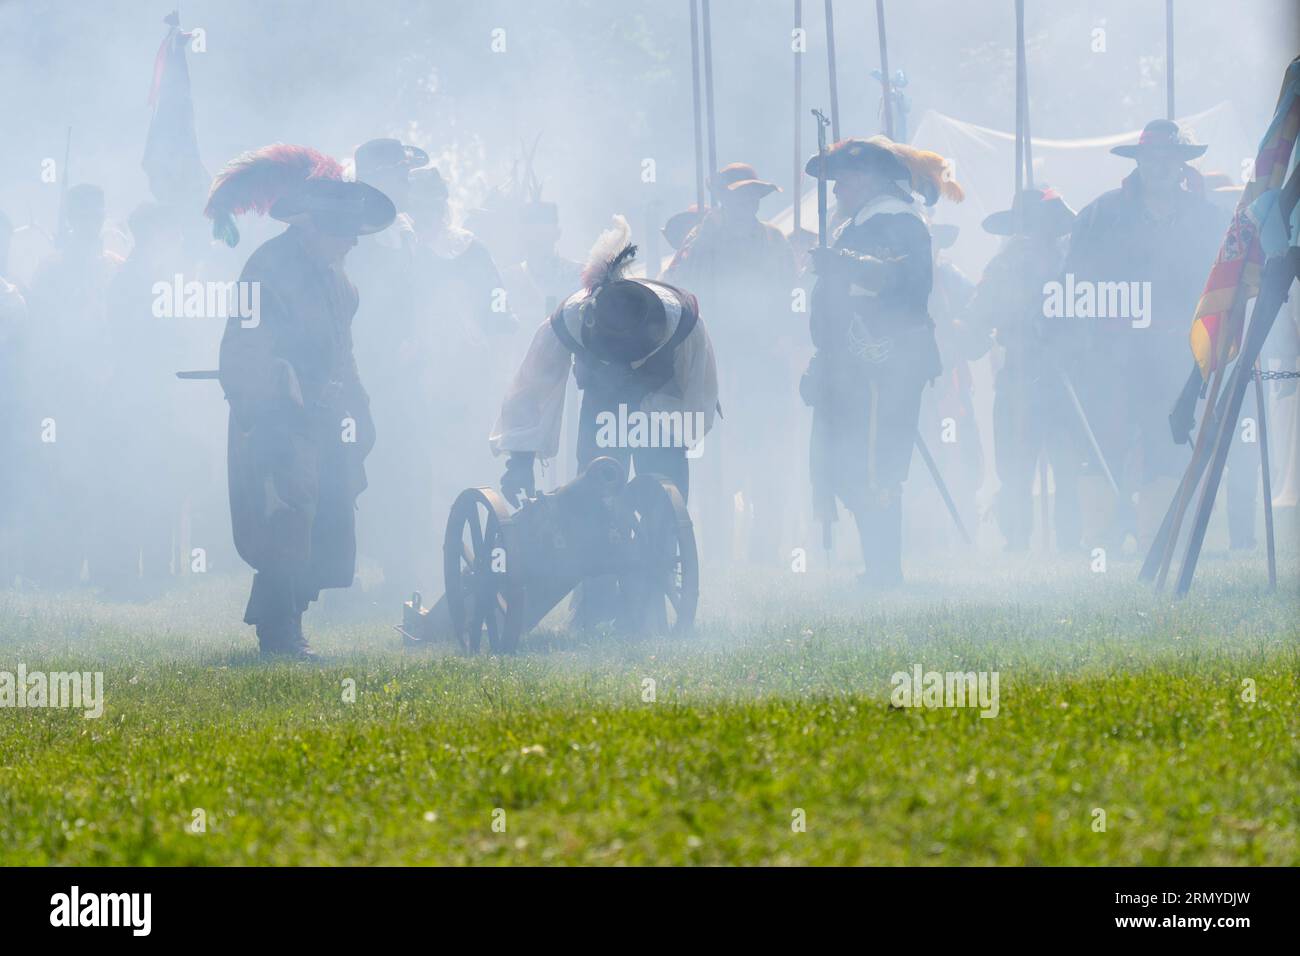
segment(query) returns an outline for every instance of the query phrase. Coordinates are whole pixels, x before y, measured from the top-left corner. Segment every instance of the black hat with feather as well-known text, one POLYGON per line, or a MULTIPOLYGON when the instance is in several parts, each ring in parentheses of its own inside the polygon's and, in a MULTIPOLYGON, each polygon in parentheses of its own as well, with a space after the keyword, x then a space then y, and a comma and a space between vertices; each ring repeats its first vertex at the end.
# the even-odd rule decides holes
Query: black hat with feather
POLYGON ((643 282, 624 276, 636 256, 637 247, 630 243, 630 228, 624 216, 614 216, 614 227, 602 233, 590 252, 582 274, 582 284, 588 295, 581 305, 583 345, 599 358, 632 363, 649 354, 662 342, 667 324, 667 314, 660 296, 643 282))

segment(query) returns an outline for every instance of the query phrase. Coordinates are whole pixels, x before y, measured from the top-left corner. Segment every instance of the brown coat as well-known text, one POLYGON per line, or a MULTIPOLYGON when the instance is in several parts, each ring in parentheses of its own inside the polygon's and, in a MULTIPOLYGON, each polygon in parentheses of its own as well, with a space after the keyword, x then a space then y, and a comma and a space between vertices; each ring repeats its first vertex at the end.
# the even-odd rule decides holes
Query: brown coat
POLYGON ((221 344, 220 379, 230 405, 228 473, 233 535, 239 555, 258 571, 283 570, 294 572, 308 591, 351 585, 355 570, 355 499, 366 486, 363 462, 375 439, 368 398, 359 380, 353 354, 351 323, 358 304, 357 293, 339 265, 329 265, 310 251, 300 230, 293 226, 252 253, 239 281, 259 284, 260 311, 255 320, 230 317, 221 344))

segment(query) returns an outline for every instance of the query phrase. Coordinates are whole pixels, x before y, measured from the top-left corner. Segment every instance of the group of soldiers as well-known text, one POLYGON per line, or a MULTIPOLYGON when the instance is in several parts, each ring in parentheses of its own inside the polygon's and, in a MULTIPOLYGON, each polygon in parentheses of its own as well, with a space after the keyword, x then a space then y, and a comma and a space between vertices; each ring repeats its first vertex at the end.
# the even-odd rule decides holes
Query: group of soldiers
MULTIPOLYGON (((455 494, 504 456, 503 492, 511 501, 537 493, 536 463, 566 455, 580 468, 602 454, 672 479, 701 515, 707 538, 729 562, 736 514, 753 522, 744 561, 777 562, 789 516, 800 398, 812 411, 808 462, 815 518, 830 527, 842 504, 856 524, 867 588, 888 588, 903 581, 904 492, 923 416, 964 419, 969 437, 939 461, 960 511, 968 509, 983 476, 969 365, 998 345, 992 443, 1000 489, 994 514, 1008 550, 1028 549, 1040 459, 1054 478, 1056 547, 1066 551, 1085 545, 1082 499, 1087 478, 1109 473, 1117 488, 1102 536, 1150 535, 1141 515, 1164 506, 1185 459, 1166 418, 1184 378, 1187 325, 1227 217, 1189 162, 1202 152, 1170 121, 1154 121, 1135 144, 1114 150, 1137 164, 1120 186, 1076 212, 1051 188, 1029 187, 983 225, 1003 243, 977 284, 965 279, 942 255, 956 235, 933 210, 963 196, 942 157, 879 136, 843 139, 809 159, 805 172, 835 183, 825 247, 784 233, 758 216, 761 200, 780 189, 742 162, 717 170, 710 183, 714 204, 673 216, 662 233, 677 250, 668 266, 640 265, 622 217, 597 242, 584 265, 558 255, 559 210, 534 195, 514 205, 494 249, 451 221, 448 184, 423 150, 390 138, 358 146, 350 178, 338 162, 308 147, 270 146, 236 158, 212 181, 206 211, 218 236, 237 243, 236 214, 262 211, 287 227, 248 256, 239 280, 260 289, 260 315, 229 315, 216 376, 228 402, 228 490, 235 547, 256 573, 245 616, 266 654, 310 655, 301 616, 322 589, 349 587, 368 568, 393 592, 438 574, 440 521, 455 494), (1069 275, 1072 282, 1150 282, 1150 324, 1054 322, 1045 308, 1045 287, 1069 275), (606 441, 600 423, 631 413, 668 413, 699 425, 653 445, 606 441), (561 448, 570 376, 582 396, 569 430, 574 447, 561 448), (696 450, 719 421, 727 455, 696 450), (502 397, 494 426, 483 416, 494 395, 502 397), (795 358, 810 339, 813 352, 805 370, 795 358), (704 487, 689 472, 714 467, 704 487)), ((146 290, 181 241, 177 222, 151 203, 131 218, 134 247, 125 263, 102 247, 103 193, 84 185, 69 191, 66 241, 26 289, 0 276, 0 347, 25 310, 78 322, 78 335, 108 332, 114 323, 90 316, 142 311, 146 290)), ((131 528, 96 535, 145 562, 139 523, 166 511, 139 475, 133 503, 116 512, 131 528)), ((41 370, 70 369, 67 395, 96 396, 107 386, 47 353, 41 370)), ((50 529, 77 527, 76 503, 49 504, 50 529)), ((1247 543, 1253 528, 1253 496, 1248 519, 1234 518, 1234 542, 1247 543)), ((69 583, 31 562, 25 572, 43 584, 69 583)), ((137 567, 118 555, 89 561, 92 568, 137 567)), ((96 451, 111 460, 121 428, 96 451)), ((97 546, 86 541, 68 551, 83 559, 97 546)), ((10 413, 2 427, 28 428, 10 413)))

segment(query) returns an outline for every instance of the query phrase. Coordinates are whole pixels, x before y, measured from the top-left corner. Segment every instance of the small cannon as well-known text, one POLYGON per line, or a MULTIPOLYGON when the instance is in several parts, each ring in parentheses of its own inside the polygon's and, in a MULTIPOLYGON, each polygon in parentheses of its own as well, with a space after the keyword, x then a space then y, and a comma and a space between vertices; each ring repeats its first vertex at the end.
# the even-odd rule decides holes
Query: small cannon
POLYGON ((574 590, 575 623, 581 628, 607 622, 626 633, 680 633, 692 626, 699 596, 698 558, 692 522, 678 489, 668 478, 652 474, 639 475, 629 482, 623 465, 611 457, 595 458, 573 482, 525 501, 515 512, 494 488, 465 489, 453 503, 444 538, 445 597, 432 609, 422 608, 418 593, 405 606, 400 632, 409 644, 424 644, 447 627, 464 654, 478 653, 485 633, 492 653, 513 653, 521 638, 574 590))

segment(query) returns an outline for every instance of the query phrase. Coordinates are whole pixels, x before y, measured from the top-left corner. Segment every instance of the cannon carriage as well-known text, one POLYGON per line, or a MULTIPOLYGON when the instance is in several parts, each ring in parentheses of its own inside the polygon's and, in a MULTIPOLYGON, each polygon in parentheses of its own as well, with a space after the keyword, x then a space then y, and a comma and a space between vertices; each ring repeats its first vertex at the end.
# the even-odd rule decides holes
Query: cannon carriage
POLYGON ((573 624, 581 629, 606 624, 625 634, 682 633, 693 625, 699 594, 698 559, 692 522, 680 492, 669 479, 653 474, 638 475, 628 482, 625 466, 611 457, 595 458, 575 480, 553 491, 525 500, 516 511, 494 488, 470 488, 460 494, 451 508, 443 544, 445 596, 432 608, 423 608, 418 593, 404 607, 402 634, 408 644, 429 643, 440 632, 448 632, 464 654, 478 653, 485 643, 493 653, 513 653, 522 637, 573 592, 573 624))

